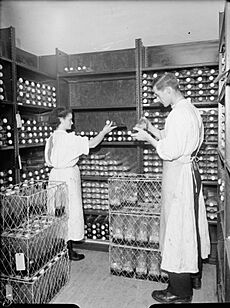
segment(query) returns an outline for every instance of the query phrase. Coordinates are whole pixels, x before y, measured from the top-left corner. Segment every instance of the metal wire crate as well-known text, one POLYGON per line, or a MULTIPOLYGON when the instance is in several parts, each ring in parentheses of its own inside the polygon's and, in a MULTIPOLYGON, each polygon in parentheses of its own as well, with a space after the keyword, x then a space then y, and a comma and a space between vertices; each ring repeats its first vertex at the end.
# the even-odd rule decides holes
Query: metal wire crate
POLYGON ((136 175, 132 175, 113 177, 108 180, 109 210, 113 212, 136 213, 152 213, 159 214, 160 210, 161 190, 161 177, 150 177, 142 175, 136 175))
POLYGON ((5 230, 9 231, 16 228, 20 228, 23 223, 29 222, 30 218, 42 215, 57 216, 61 216, 68 215, 68 202, 67 187, 65 182, 33 181, 34 182, 21 183, 5 189, 5 191, 0 193, 1 218, 1 231, 5 230))
POLYGON ((8 305, 12 303, 23 304, 42 304, 50 302, 53 298, 69 280, 70 274, 70 263, 67 250, 63 250, 62 252, 57 255, 42 268, 40 270, 37 274, 30 278, 26 279, 20 279, 10 278, 4 277, 0 278, 0 302, 4 305, 8 305))
POLYGON ((159 237, 160 219, 159 215, 151 214, 140 214, 125 213, 111 212, 109 216, 110 236, 110 243, 113 244, 125 245, 137 247, 143 247, 155 249, 159 249, 159 237))
POLYGON ((0 251, 1 259, 0 263, 1 267, 1 276, 20 277, 31 277, 43 266, 66 247, 67 225, 67 217, 65 216, 58 217, 45 215, 39 215, 41 216, 32 217, 28 220, 20 225, 20 227, 4 231, 1 236, 1 244, 0 251))
POLYGON ((111 274, 124 277, 149 280, 161 282, 165 283, 168 282, 168 274, 160 270, 160 264, 161 260, 160 251, 151 249, 136 247, 132 247, 116 245, 110 245, 109 250, 109 254, 110 270, 111 274))

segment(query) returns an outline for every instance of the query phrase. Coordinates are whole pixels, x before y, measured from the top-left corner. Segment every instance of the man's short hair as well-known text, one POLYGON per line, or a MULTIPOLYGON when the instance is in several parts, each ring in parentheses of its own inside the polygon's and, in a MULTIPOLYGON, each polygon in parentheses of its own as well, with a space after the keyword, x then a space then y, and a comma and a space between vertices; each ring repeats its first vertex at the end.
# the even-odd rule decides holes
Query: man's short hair
POLYGON ((155 86, 157 90, 163 90, 167 87, 170 87, 177 91, 180 91, 179 86, 178 80, 177 79, 174 73, 170 73, 166 72, 164 74, 157 79, 154 85, 155 86))

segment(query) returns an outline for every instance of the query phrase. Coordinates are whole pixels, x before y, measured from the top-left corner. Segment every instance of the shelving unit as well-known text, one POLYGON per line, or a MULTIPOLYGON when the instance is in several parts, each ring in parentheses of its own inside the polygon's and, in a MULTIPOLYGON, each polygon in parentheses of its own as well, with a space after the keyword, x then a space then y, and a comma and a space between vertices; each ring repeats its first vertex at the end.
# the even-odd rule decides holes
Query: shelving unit
POLYGON ((220 13, 219 20, 219 75, 217 79, 219 86, 219 97, 218 101, 219 105, 219 122, 218 151, 218 189, 219 199, 218 208, 217 235, 217 293, 219 302, 230 302, 230 243, 230 192, 230 115, 230 82, 229 78, 230 74, 230 2, 226 0, 224 12, 220 13))
POLYGON ((0 186, 4 191, 4 187, 18 183, 22 181, 31 179, 38 180, 47 178, 46 170, 44 164, 44 160, 40 159, 40 166, 36 160, 36 169, 41 168, 42 174, 36 171, 36 174, 30 172, 31 166, 28 166, 26 161, 23 161, 30 151, 32 156, 36 156, 40 149, 41 157, 43 157, 45 139, 49 136, 48 132, 39 131, 40 126, 44 127, 45 123, 42 118, 44 114, 56 106, 56 98, 51 97, 47 94, 39 97, 38 92, 42 90, 48 93, 50 86, 50 91, 56 92, 56 71, 54 75, 49 73, 50 66, 45 62, 46 58, 40 57, 20 49, 15 46, 15 29, 11 27, 4 29, 0 29, 1 38, 0 51, 0 63, 2 67, 0 71, 2 74, 1 80, 3 91, 3 99, 0 100, 1 120, 8 121, 0 132, 4 134, 1 139, 5 143, 0 144, 1 160, 0 166, 1 178, 0 186), (36 120, 36 123, 28 125, 27 120, 36 120), (24 124, 20 122, 20 118, 24 120, 24 124), (7 125, 10 125, 10 129, 7 129, 7 125), (41 86, 40 90, 36 88, 41 86))

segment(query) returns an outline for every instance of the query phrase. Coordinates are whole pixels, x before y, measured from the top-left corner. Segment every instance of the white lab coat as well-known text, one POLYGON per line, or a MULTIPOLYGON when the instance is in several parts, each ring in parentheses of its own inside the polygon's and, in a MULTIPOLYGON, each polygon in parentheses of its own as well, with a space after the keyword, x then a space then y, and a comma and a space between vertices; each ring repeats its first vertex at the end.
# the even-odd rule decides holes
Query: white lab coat
MULTIPOLYGON (((166 271, 178 273, 186 272, 193 273, 198 272, 198 261, 197 241, 194 208, 193 185, 191 163, 191 154, 200 146, 203 141, 203 125, 201 117, 198 110, 187 100, 183 99, 178 102, 173 108, 166 120, 165 127, 165 137, 158 141, 156 149, 159 155, 163 160, 162 191, 161 221, 160 226, 160 245, 162 260, 161 265, 161 269, 166 271)), ((201 241, 201 258, 207 258, 210 252, 210 243, 208 225, 203 195, 201 186, 199 198, 199 220, 198 224, 201 241)))
POLYGON ((82 203, 81 186, 80 172, 77 164, 80 155, 89 153, 89 141, 87 137, 76 136, 74 132, 68 133, 63 130, 56 130, 47 140, 45 148, 45 159, 47 164, 52 166, 49 178, 50 181, 62 181, 66 182, 68 190, 68 200, 69 198, 67 214, 68 212, 68 231, 66 241, 71 240, 76 241, 84 239, 84 223, 82 203))

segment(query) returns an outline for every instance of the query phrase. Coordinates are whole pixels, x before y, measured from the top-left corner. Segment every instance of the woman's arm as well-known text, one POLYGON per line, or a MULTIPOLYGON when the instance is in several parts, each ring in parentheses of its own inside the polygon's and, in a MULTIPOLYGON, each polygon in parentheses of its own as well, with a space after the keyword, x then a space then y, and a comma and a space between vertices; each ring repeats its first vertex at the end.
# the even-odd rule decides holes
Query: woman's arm
POLYGON ((105 125, 101 132, 99 132, 99 134, 93 138, 89 140, 89 148, 94 148, 104 139, 105 135, 112 131, 117 126, 113 126, 113 122, 109 122, 111 123, 105 125))

